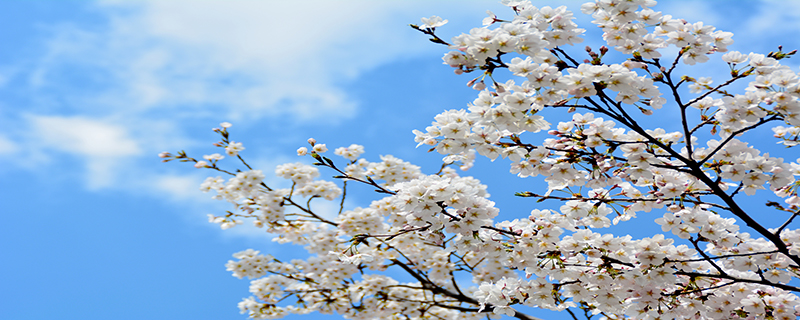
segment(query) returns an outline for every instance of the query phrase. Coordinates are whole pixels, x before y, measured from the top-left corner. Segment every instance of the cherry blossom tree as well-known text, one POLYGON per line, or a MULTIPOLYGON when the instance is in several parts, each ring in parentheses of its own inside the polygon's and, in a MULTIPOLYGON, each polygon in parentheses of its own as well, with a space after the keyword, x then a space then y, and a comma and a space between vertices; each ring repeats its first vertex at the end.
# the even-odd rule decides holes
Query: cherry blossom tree
POLYGON ((337 147, 329 158, 326 145, 313 139, 296 153, 313 159, 314 164, 292 163, 277 166, 274 174, 291 181, 291 188, 281 189, 265 184, 265 172, 252 168, 242 156, 243 144, 232 140, 229 122, 215 129, 222 138, 215 145, 240 164, 239 170, 220 165, 225 155, 214 154, 195 159, 184 152, 160 154, 164 161, 182 161, 219 172, 220 176, 208 178, 200 188, 234 205, 236 210, 208 219, 226 229, 250 220, 280 242, 305 246, 308 259, 287 261, 252 249, 236 253, 226 266, 237 277, 251 279, 250 296, 238 305, 252 319, 269 319, 312 312, 337 313, 349 319, 484 319, 505 315, 521 319, 538 319, 523 312, 531 307, 562 311, 576 319, 795 319, 799 313, 800 231, 793 222, 800 213, 798 161, 763 152, 743 139, 783 144, 786 155, 795 157, 800 125, 800 76, 780 62, 796 53, 779 50, 767 54, 727 51, 733 35, 700 22, 687 22, 653 10, 653 0, 596 0, 580 7, 602 31, 607 47, 579 49, 583 33, 566 7, 537 7, 525 0, 503 0, 510 9, 507 16, 490 13, 481 27, 444 41, 435 31, 448 21, 433 15, 412 28, 451 50, 442 60, 459 74, 470 75, 469 85, 480 92, 466 109, 443 111, 425 131, 414 130, 418 144, 444 155, 442 167, 428 175, 420 167, 388 155, 373 163, 362 157, 364 146, 337 147), (510 172, 521 178, 542 176, 547 184, 538 190, 521 190, 516 196, 533 198, 528 217, 505 222, 479 180, 457 173, 471 168, 477 155, 510 163, 510 172), (663 232, 640 240, 624 234, 603 233, 603 229, 653 217, 663 232), (731 68, 726 79, 694 78, 677 70, 718 58, 731 68), (378 193, 373 203, 352 209, 344 204, 348 188, 372 188, 378 193), (644 119, 665 113, 680 116, 680 131, 643 127, 644 119), (338 212, 329 216, 311 208, 318 200, 338 203, 338 212), (752 203, 757 190, 778 198, 760 207, 752 203), (552 125, 544 115, 562 115, 562 121, 552 125), (771 127, 775 137, 753 136, 771 127), (731 92, 734 83, 747 85, 743 92, 731 92), (607 62, 614 55, 625 58, 607 62), (500 82, 501 73, 511 78, 500 82))

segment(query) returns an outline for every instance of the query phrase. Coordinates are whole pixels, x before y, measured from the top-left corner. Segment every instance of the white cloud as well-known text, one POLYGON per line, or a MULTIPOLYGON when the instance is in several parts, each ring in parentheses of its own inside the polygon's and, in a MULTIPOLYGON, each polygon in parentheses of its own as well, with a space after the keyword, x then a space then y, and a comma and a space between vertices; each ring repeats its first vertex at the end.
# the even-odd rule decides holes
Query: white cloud
MULTIPOLYGON (((10 138, 27 140, 31 129, 38 140, 27 146, 40 162, 54 158, 54 152, 67 152, 85 158, 88 178, 92 187, 111 186, 114 178, 141 179, 147 174, 110 174, 126 152, 134 150, 139 154, 184 148, 202 143, 186 135, 186 123, 197 124, 198 119, 228 120, 238 124, 254 123, 266 117, 278 117, 290 122, 323 120, 329 123, 354 116, 357 111, 358 98, 345 91, 345 84, 350 84, 365 72, 380 65, 426 52, 442 51, 405 25, 410 22, 417 22, 420 16, 438 13, 452 4, 420 5, 425 2, 375 1, 334 2, 317 0, 300 2, 226 1, 177 1, 106 1, 93 4, 93 11, 107 18, 92 22, 76 21, 45 26, 53 32, 40 55, 16 63, 25 73, 15 73, 11 80, 25 82, 30 100, 10 103, 22 106, 9 111, 14 118, 26 118, 22 110, 40 115, 29 118, 32 128, 12 127, 10 138), (107 133, 89 137, 79 132, 81 127, 107 133), (46 117, 56 111, 62 116, 46 117)), ((455 12, 482 15, 483 11, 459 4, 455 12)), ((138 161, 128 171, 147 171, 138 161)), ((126 180, 126 184, 143 185, 126 180)), ((27 167, 22 159, 19 167, 27 167)))
POLYGON ((365 71, 394 59, 402 58, 432 46, 406 27, 408 12, 414 10, 414 4, 392 1, 349 1, 345 2, 315 1, 290 2, 238 1, 174 1, 104 2, 98 7, 110 17, 108 29, 96 30, 84 27, 61 28, 50 44, 50 53, 41 67, 31 78, 34 83, 46 84, 52 68, 72 64, 96 71, 99 77, 107 77, 110 90, 91 97, 95 104, 141 110, 156 108, 203 109, 214 108, 225 113, 230 120, 255 119, 264 116, 289 115, 302 119, 330 119, 351 117, 357 108, 356 99, 342 89, 341 84, 353 80, 365 71))
POLYGON ((178 201, 193 200, 192 203, 196 203, 198 200, 205 199, 209 199, 210 195, 199 192, 199 181, 203 181, 195 175, 160 175, 154 179, 153 187, 155 188, 155 191, 163 195, 168 195, 172 196, 173 200, 178 201))
POLYGON ((102 120, 79 117, 39 116, 28 116, 34 135, 29 142, 32 148, 45 148, 70 154, 80 157, 86 162, 87 174, 87 182, 90 188, 96 189, 112 185, 117 172, 124 168, 125 158, 138 155, 143 151, 138 143, 130 137, 126 129, 122 126, 114 125, 102 120))
POLYGON ((684 19, 690 23, 701 21, 706 25, 715 25, 725 19, 715 8, 715 3, 711 2, 695 1, 658 1, 658 3, 654 10, 661 11, 665 14, 672 15, 673 18, 684 19))
POLYGON ((756 12, 751 13, 746 21, 747 27, 743 29, 749 33, 755 35, 767 35, 793 31, 800 27, 800 3, 793 1, 786 1, 767 0, 763 1, 758 1, 756 7, 756 12))
POLYGON ((9 155, 14 154, 19 151, 20 147, 16 143, 6 136, 4 135, 0 135, 0 154, 2 154, 9 155))
POLYGON ((141 152, 137 142, 130 138, 124 128, 109 124, 101 120, 96 120, 80 117, 32 116, 31 120, 37 133, 44 143, 51 147, 66 152, 91 157, 115 157, 135 155, 141 152))

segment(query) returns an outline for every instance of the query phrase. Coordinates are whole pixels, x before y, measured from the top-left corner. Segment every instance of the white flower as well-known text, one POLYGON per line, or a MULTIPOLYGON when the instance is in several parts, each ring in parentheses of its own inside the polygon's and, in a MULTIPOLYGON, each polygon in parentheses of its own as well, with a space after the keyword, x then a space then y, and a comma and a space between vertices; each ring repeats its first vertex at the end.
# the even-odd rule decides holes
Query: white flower
POLYGON ((329 254, 335 255, 339 260, 345 263, 350 264, 357 265, 361 263, 362 261, 366 262, 370 262, 374 260, 373 256, 366 254, 356 254, 351 256, 347 256, 346 254, 335 252, 329 252, 329 254))
POLYGON ((421 18, 422 23, 423 24, 418 27, 421 29, 432 29, 443 25, 447 23, 448 21, 449 20, 444 20, 440 17, 435 15, 428 18, 421 18))
POLYGON ((225 147, 226 153, 230 156, 237 156, 239 152, 244 150, 245 149, 242 144, 243 143, 238 143, 233 141, 232 140, 226 148, 225 147))
POLYGON ((313 147, 313 151, 317 153, 323 153, 327 151, 328 150, 325 144, 315 144, 313 147))
POLYGON ((224 158, 225 157, 218 153, 213 153, 215 154, 208 155, 204 155, 203 158, 208 161, 218 161, 224 159, 224 158))
POLYGON ((722 60, 729 63, 736 64, 743 63, 747 61, 748 59, 748 55, 743 54, 740 52, 736 51, 732 51, 727 53, 722 56, 722 60))
POLYGON ((364 153, 364 147, 360 145, 355 144, 351 144, 348 148, 343 147, 337 148, 334 153, 347 159, 353 161, 357 160, 360 155, 364 153))

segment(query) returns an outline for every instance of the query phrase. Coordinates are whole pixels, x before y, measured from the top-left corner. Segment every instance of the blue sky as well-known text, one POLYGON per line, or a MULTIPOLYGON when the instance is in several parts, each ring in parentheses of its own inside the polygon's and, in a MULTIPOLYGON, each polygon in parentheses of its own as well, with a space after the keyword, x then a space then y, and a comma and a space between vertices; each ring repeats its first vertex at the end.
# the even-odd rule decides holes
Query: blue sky
MULTIPOLYGON (((511 13, 496 2, 348 1, 161 1, 6 1, 0 1, 0 142, 3 223, 0 229, 3 258, 0 263, 0 313, 6 319, 243 319, 235 304, 248 294, 248 282, 231 277, 224 266, 232 253, 252 247, 278 256, 303 257, 294 250, 272 243, 267 236, 250 227, 223 231, 207 222, 206 215, 230 209, 197 190, 200 182, 211 173, 174 163, 162 164, 156 156, 159 152, 185 149, 194 156, 216 152, 210 144, 217 139, 210 129, 223 121, 233 122, 233 140, 245 142, 245 157, 269 174, 276 164, 299 161, 293 152, 311 136, 332 148, 358 143, 365 146, 368 160, 388 153, 436 171, 441 156, 416 149, 411 129, 424 129, 441 110, 463 108, 477 93, 464 85, 469 78, 456 76, 440 61, 447 48, 435 45, 405 25, 434 14, 451 21, 439 31, 445 39, 479 26, 487 8, 504 17, 511 13)), ((732 50, 766 53, 781 44, 787 49, 799 48, 800 10, 799 2, 757 1, 667 1, 655 9, 691 21, 702 21, 735 34, 732 50)), ((531 202, 511 197, 514 191, 542 189, 536 180, 513 179, 505 162, 480 161, 470 173, 485 182, 504 215, 524 215, 532 209, 531 202)), ((580 16, 579 24, 589 30, 587 38, 600 36, 577 9, 578 1, 567 4, 580 16)), ((364 192, 347 204, 366 206, 372 198, 364 192)), ((566 2, 536 1, 541 6, 566 2)), ((564 315, 540 313, 552 320, 564 315)), ((724 67, 709 71, 724 76, 724 67)), ((271 176, 267 182, 281 184, 271 176)))

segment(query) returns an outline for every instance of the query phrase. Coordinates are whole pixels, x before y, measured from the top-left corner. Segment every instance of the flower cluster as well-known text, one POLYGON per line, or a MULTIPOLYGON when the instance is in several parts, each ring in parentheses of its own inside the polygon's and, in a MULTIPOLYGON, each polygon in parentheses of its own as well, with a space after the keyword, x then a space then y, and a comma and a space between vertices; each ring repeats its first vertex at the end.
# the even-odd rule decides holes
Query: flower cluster
POLYGON ((797 145, 800 127, 800 76, 779 61, 795 54, 779 50, 766 55, 731 51, 719 57, 730 66, 730 80, 678 75, 676 67, 711 60, 710 54, 727 51, 733 35, 700 22, 690 23, 653 10, 654 0, 595 0, 580 7, 602 29, 605 42, 630 58, 615 64, 602 61, 609 48, 579 52, 588 56, 584 63, 561 47, 582 42, 573 14, 565 8, 537 7, 525 0, 503 0, 515 13, 507 21, 490 12, 483 26, 444 42, 435 32, 448 21, 434 15, 415 28, 453 50, 443 60, 459 74, 483 72, 466 83, 478 91, 477 98, 464 109, 442 111, 424 131, 414 130, 416 142, 445 155, 440 171, 426 175, 420 167, 386 154, 373 163, 365 158, 362 145, 335 148, 334 153, 347 161, 342 167, 323 155, 329 148, 313 139, 296 153, 314 160, 313 166, 298 162, 277 166, 275 175, 291 181, 291 188, 270 188, 263 173, 244 162, 242 144, 229 140, 229 122, 214 130, 223 137, 216 145, 248 169, 230 172, 220 167, 226 157, 215 153, 196 160, 183 153, 159 155, 167 161, 177 160, 232 176, 207 178, 200 188, 236 206, 236 211, 208 219, 226 229, 250 219, 279 242, 303 246, 310 256, 285 262, 251 249, 240 252, 225 266, 238 278, 249 277, 251 297, 244 299, 238 307, 253 319, 268 319, 311 312, 338 313, 349 319, 472 319, 501 315, 528 319, 516 305, 596 315, 611 319, 795 319, 800 313, 799 288, 794 285, 800 271, 800 232, 794 220, 800 213, 800 160, 781 156, 782 152, 764 149, 752 134, 769 124, 778 142, 788 147, 797 145), (517 195, 545 202, 525 216, 499 222, 501 214, 481 181, 459 175, 451 166, 459 161, 462 170, 475 166, 476 154, 491 160, 508 159, 512 177, 540 177, 548 185, 541 192, 521 191, 517 195), (640 238, 600 231, 639 217, 653 220, 663 233, 640 238), (346 208, 345 196, 352 185, 365 185, 383 195, 366 207, 346 208), (645 128, 642 117, 659 113, 676 121, 669 128, 645 128), (339 200, 339 213, 315 211, 310 204, 317 199, 339 200), (660 51, 672 44, 680 49, 670 64, 662 64, 660 51), (780 199, 753 210, 758 192, 780 199), (730 84, 750 80, 742 95, 727 91, 730 84), (508 69, 515 79, 495 81, 497 69, 508 69), (320 179, 320 168, 330 171, 341 183, 320 179), (762 218, 768 214, 783 219, 781 224, 762 218), (388 275, 401 274, 412 281, 397 281, 388 275), (471 279, 476 286, 464 289, 464 279, 471 279), (529 141, 545 135, 540 144, 529 141), (572 115, 559 118, 559 110, 572 115))
POLYGON ((548 50, 559 46, 576 44, 584 40, 579 36, 586 31, 580 28, 573 22, 574 15, 563 6, 555 8, 547 7, 538 8, 527 2, 519 2, 512 5, 517 14, 512 21, 503 23, 495 29, 481 28, 472 29, 469 34, 463 34, 453 38, 451 48, 459 50, 450 52, 444 56, 444 62, 460 72, 470 72, 479 66, 483 65, 499 53, 515 53, 546 60, 553 57, 548 50))
POLYGON ((586 14, 591 14, 594 19, 593 23, 603 30, 603 39, 611 46, 623 53, 636 55, 644 59, 653 59, 662 57, 658 50, 673 45, 682 49, 684 63, 691 65, 708 61, 707 55, 716 52, 726 52, 728 46, 732 44, 732 33, 717 30, 712 26, 706 25, 702 22, 689 23, 681 19, 674 19, 669 15, 665 15, 650 8, 657 3, 652 0, 622 1, 600 1, 586 3, 581 6, 581 11, 586 14), (653 27, 653 32, 648 32, 647 27, 653 27))

